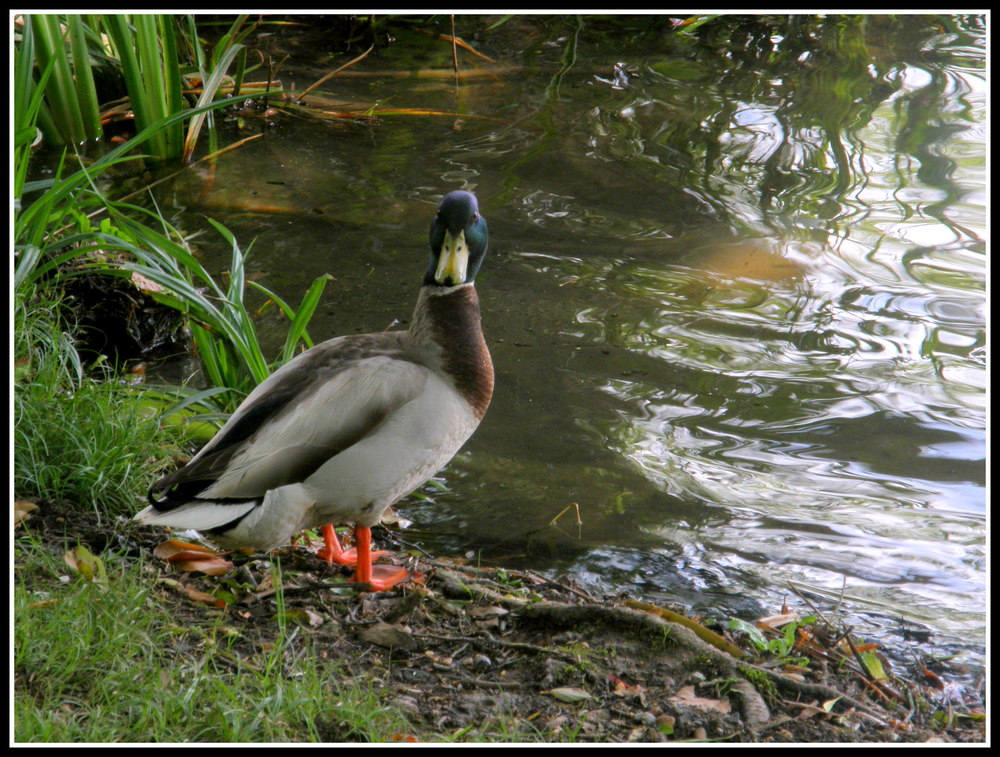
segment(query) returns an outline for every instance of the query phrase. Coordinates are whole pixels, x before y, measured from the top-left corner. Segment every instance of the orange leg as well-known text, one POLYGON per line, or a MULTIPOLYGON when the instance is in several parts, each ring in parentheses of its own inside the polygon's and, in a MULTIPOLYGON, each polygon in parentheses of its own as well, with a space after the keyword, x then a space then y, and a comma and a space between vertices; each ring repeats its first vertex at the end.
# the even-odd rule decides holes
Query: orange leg
POLYGON ((338 540, 333 525, 327 525, 322 527, 322 532, 324 540, 324 548, 319 552, 319 556, 325 559, 331 565, 335 562, 339 564, 352 566, 357 564, 357 553, 356 549, 343 550, 338 540))
POLYGON ((373 591, 381 591, 388 590, 409 577, 409 572, 403 568, 397 566, 385 565, 373 566, 372 561, 373 554, 370 549, 371 539, 371 528, 357 526, 355 530, 357 565, 356 575, 350 580, 357 582, 370 584, 373 591))

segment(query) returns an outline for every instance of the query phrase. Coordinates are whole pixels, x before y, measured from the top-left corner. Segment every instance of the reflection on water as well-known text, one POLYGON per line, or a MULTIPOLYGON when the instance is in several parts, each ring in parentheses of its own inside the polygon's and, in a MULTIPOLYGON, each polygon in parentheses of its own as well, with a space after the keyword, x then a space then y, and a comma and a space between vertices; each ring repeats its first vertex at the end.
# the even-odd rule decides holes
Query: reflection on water
MULTIPOLYGON (((379 127, 285 123, 217 170, 234 172, 204 204, 245 238, 257 236, 255 261, 278 289, 292 297, 322 272, 334 273, 328 313, 312 334, 379 329, 408 314, 422 266, 427 210, 444 191, 461 186, 478 192, 495 242, 480 279, 485 323, 498 372, 495 402, 472 442, 444 474, 449 491, 403 505, 428 550, 474 552, 483 560, 570 571, 584 582, 712 607, 744 595, 775 609, 790 579, 823 595, 845 591, 851 611, 924 622, 946 637, 983 638, 985 551, 985 147, 984 20, 980 17, 760 17, 722 17, 690 34, 676 32, 667 19, 515 18, 487 33, 494 18, 459 17, 462 33, 500 62, 502 73, 457 84, 377 77, 342 80, 340 96, 360 102, 390 99, 395 107, 443 107, 503 121, 386 117, 379 127), (238 212, 224 192, 228 184, 242 198, 269 181, 283 185, 284 197, 309 198, 298 215, 238 212), (569 517, 549 523, 570 502, 579 502, 584 522, 579 533, 569 517)), ((401 29, 398 42, 360 64, 368 72, 450 65, 451 48, 401 29)), ((480 59, 462 63, 491 72, 480 59)))

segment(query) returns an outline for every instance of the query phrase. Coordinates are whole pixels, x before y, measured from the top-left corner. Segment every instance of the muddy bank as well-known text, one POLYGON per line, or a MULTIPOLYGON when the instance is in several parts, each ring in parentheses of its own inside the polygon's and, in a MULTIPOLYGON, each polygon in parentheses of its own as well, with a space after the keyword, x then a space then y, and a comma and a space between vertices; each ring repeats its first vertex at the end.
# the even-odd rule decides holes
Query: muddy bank
MULTIPOLYGON (((275 617, 279 605, 298 628, 297 650, 308 644, 324 657, 338 661, 346 674, 379 690, 385 704, 404 712, 413 727, 412 739, 522 739, 587 742, 667 742, 701 740, 732 742, 982 742, 985 737, 985 722, 975 689, 958 698, 942 688, 951 671, 920 666, 908 671, 884 670, 880 679, 864 666, 857 643, 842 630, 819 622, 797 626, 795 645, 780 656, 759 653, 744 635, 716 628, 719 638, 696 623, 667 621, 655 608, 622 597, 596 598, 577 586, 529 572, 485 568, 393 553, 382 559, 406 565, 418 579, 384 593, 359 592, 345 568, 331 568, 315 557, 310 546, 297 546, 269 557, 234 553, 219 557, 233 565, 220 577, 180 571, 152 554, 167 535, 164 530, 120 524, 110 530, 43 501, 25 526, 56 553, 82 543, 97 553, 109 550, 142 563, 179 625, 212 625, 221 614, 238 633, 232 664, 249 665, 278 632, 275 617), (280 561, 281 573, 271 570, 275 555, 280 561)), ((316 723, 323 741, 351 741, 359 738, 343 722, 316 723)), ((761 632, 772 639, 781 633, 764 625, 761 632)))

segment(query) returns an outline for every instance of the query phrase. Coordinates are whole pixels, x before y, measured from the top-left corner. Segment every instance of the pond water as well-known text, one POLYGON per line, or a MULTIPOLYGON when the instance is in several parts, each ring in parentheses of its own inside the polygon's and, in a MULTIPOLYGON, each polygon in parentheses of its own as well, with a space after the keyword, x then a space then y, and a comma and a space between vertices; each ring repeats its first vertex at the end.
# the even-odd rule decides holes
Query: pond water
MULTIPOLYGON (((398 113, 358 122, 279 115, 269 124, 249 120, 242 132, 265 135, 218 160, 211 185, 197 168, 170 193, 172 219, 192 231, 210 214, 252 245, 251 262, 266 284, 296 303, 316 275, 334 275, 310 333, 315 339, 406 324, 426 262, 426 230, 437 199, 455 187, 475 191, 491 227, 491 249, 477 282, 498 380, 493 403, 480 429, 434 485, 397 509, 415 524, 403 537, 436 554, 467 555, 484 563, 568 574, 595 591, 622 592, 707 613, 777 611, 784 599, 801 608, 789 580, 826 610, 835 604, 860 628, 914 626, 932 630, 941 647, 973 648, 985 642, 986 500, 985 20, 977 16, 723 17, 684 33, 666 18, 516 17, 488 30, 500 17, 459 16, 456 32, 495 63, 459 50, 460 80, 451 73, 451 44, 403 23, 392 27, 394 41, 322 87, 328 101, 377 110, 434 109, 462 116, 398 113)), ((277 60, 289 55, 278 77, 301 88, 363 50, 339 53, 313 31, 260 38, 277 60)), ((277 346, 284 324, 264 320, 277 346)))

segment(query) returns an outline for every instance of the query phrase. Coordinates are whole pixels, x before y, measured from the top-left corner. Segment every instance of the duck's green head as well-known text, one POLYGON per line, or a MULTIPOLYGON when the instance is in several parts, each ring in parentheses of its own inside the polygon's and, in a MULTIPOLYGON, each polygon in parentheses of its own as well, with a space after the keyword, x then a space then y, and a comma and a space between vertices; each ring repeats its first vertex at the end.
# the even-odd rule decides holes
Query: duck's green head
POLYGON ((486 220, 479 213, 477 197, 468 191, 453 191, 443 198, 430 228, 430 242, 431 254, 430 265, 424 279, 424 285, 453 286, 473 282, 481 264, 486 251, 488 236, 486 220))

